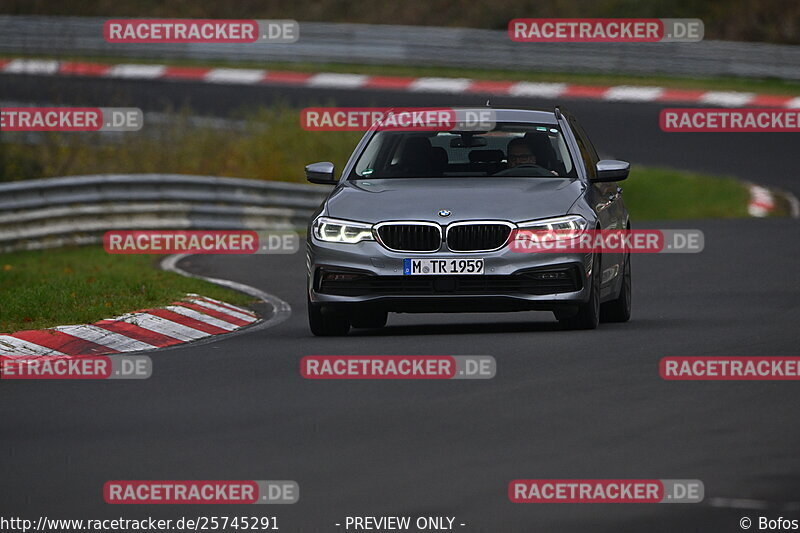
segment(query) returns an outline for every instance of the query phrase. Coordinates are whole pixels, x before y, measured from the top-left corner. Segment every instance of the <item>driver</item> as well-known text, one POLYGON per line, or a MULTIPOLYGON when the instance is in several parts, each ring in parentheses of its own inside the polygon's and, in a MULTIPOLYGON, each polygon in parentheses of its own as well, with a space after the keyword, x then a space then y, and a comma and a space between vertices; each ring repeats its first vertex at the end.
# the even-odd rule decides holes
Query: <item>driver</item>
POLYGON ((530 147, 522 137, 516 137, 507 144, 507 154, 508 168, 514 168, 521 165, 535 165, 537 160, 530 147))
MULTIPOLYGON (((509 141, 507 147, 507 158, 508 164, 507 169, 511 169, 524 165, 528 166, 537 165, 537 158, 533 153, 529 144, 523 137, 516 137, 509 141)), ((552 170, 546 169, 552 174, 558 176, 558 173, 552 170)))

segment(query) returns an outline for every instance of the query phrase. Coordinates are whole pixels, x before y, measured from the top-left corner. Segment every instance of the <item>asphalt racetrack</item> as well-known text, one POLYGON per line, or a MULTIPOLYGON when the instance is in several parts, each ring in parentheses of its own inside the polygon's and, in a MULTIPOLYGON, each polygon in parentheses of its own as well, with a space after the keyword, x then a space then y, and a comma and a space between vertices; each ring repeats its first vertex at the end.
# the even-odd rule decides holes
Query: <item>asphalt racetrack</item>
MULTIPOLYGON (((597 331, 561 331, 550 313, 442 315, 391 315, 385 330, 358 330, 344 338, 312 338, 305 317, 305 259, 302 252, 291 256, 190 256, 179 265, 188 271, 250 284, 283 300, 293 308, 290 318, 274 327, 153 353, 154 373, 148 381, 72 382, 3 382, 0 388, 0 506, 6 516, 78 518, 268 514, 278 516, 282 532, 336 532, 347 515, 455 516, 458 530, 473 532, 738 532, 741 516, 796 517, 800 510, 800 431, 796 382, 666 382, 658 376, 658 361, 665 356, 798 356, 800 280, 796 266, 800 227, 793 219, 744 219, 651 223, 646 227, 703 229, 706 249, 700 254, 640 254, 633 258, 634 297, 632 322, 602 325, 597 331), (102 484, 113 479, 291 479, 300 483, 301 499, 296 505, 263 507, 113 506, 103 503, 102 484), (512 505, 507 496, 508 481, 519 478, 701 479, 705 485, 705 502, 698 504, 512 505), (494 355, 498 368, 494 380, 418 381, 310 381, 299 376, 299 360, 304 355, 494 355), (754 500, 758 511, 734 500, 754 500)), ((637 162, 735 175, 797 192, 797 151, 788 134, 662 134, 657 128, 658 105, 575 102, 566 104, 583 121, 604 152, 637 162)), ((336 99, 339 105, 456 105, 476 103, 469 97, 325 91, 114 81, 114 90, 128 91, 129 102, 149 110, 186 101, 206 114, 223 114, 241 104, 268 103, 278 96, 300 104, 336 99)), ((75 79, 36 84, 35 78, 1 76, 2 99, 58 101, 68 105, 110 94, 111 82, 75 79)), ((497 99, 494 105, 552 106, 548 100, 497 99)))

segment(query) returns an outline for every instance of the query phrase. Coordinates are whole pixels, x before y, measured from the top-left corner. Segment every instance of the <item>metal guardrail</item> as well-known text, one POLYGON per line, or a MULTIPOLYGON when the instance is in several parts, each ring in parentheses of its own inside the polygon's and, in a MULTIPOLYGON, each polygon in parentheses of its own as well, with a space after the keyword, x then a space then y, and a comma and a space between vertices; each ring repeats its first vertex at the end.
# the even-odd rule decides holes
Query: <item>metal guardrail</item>
POLYGON ((100 242, 105 231, 116 229, 214 229, 288 230, 305 228, 308 220, 330 191, 329 187, 232 178, 167 174, 79 176, 0 183, 0 252, 24 249, 38 249, 73 244, 84 244, 100 242))
POLYGON ((744 43, 709 40, 695 43, 513 43, 505 31, 457 28, 300 22, 300 41, 290 44, 110 44, 102 39, 103 17, 0 16, 0 54, 31 54, 61 57, 81 55, 122 57, 240 61, 323 62, 499 68, 527 71, 600 73, 663 74, 678 76, 726 76, 792 79, 800 79, 800 46, 759 43, 744 43))

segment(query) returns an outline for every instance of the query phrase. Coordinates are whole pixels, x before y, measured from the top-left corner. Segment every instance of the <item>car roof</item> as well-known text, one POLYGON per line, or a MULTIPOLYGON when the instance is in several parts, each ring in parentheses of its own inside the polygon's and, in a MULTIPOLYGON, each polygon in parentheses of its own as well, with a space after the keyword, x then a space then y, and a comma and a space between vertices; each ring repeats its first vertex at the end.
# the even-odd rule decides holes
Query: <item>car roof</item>
POLYGON ((512 122, 535 123, 553 124, 554 125, 558 123, 555 114, 553 110, 511 109, 501 109, 485 107, 479 108, 456 108, 460 110, 476 111, 484 111, 490 108, 495 114, 495 122, 512 122))

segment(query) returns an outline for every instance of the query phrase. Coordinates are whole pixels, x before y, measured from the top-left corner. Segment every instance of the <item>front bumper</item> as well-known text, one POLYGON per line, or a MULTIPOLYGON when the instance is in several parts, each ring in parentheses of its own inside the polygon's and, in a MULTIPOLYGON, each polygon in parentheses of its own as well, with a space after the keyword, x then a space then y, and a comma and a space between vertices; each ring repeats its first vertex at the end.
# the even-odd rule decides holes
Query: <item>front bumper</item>
POLYGON ((525 253, 511 251, 508 247, 492 252, 456 253, 443 250, 433 253, 393 252, 374 241, 365 241, 355 244, 327 243, 310 236, 307 247, 308 293, 311 303, 337 307, 367 306, 394 312, 458 312, 481 311, 552 310, 572 309, 589 299, 588 275, 592 267, 591 254, 525 253), (463 276, 415 276, 403 275, 404 258, 484 258, 484 274, 463 276))

